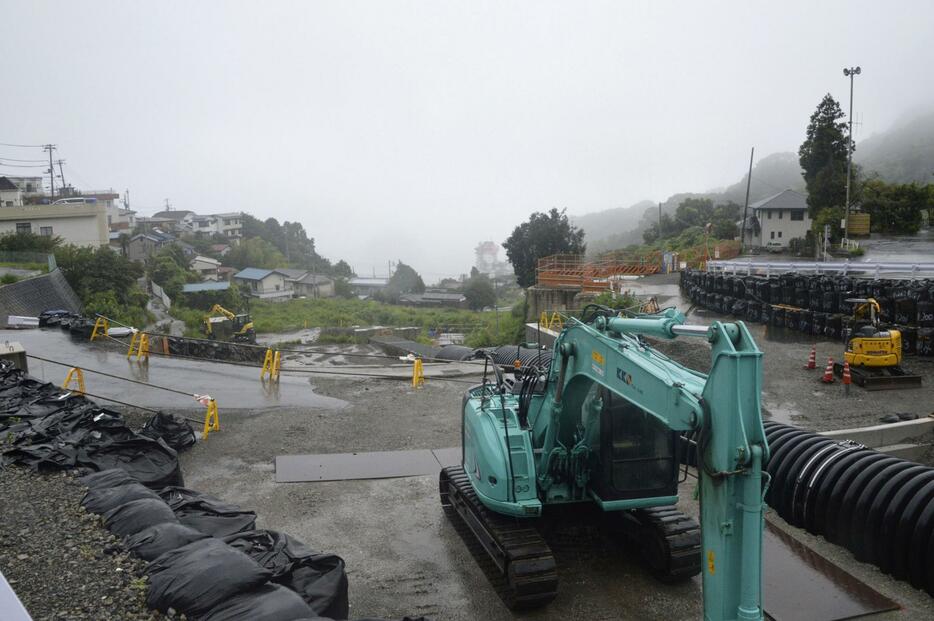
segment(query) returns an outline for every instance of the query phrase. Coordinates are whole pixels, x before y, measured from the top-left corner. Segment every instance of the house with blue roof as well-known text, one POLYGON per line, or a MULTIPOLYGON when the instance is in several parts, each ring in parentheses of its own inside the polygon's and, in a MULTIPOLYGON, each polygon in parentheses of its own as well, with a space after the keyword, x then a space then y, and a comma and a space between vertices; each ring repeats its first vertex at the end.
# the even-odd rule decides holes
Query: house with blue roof
POLYGON ((249 292, 251 296, 266 299, 287 299, 294 295, 288 273, 279 270, 248 267, 233 275, 233 283, 244 285, 249 292))

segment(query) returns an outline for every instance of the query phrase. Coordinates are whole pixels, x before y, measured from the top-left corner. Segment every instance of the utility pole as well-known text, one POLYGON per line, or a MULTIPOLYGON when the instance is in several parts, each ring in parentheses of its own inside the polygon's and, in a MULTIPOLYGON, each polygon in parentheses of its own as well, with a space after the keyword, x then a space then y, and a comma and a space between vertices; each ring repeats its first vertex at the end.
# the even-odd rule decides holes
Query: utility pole
POLYGON ((130 193, 128 187, 125 191, 125 197, 124 199, 125 209, 128 210, 130 209, 130 193))
POLYGON ((172 209, 171 203, 170 202, 168 198, 165 198, 164 201, 166 209, 166 211, 171 211, 172 209))
POLYGON ((848 139, 846 191, 845 209, 844 230, 843 238, 845 243, 848 242, 848 227, 849 221, 850 199, 851 169, 853 146, 853 100, 854 78, 861 73, 861 68, 857 66, 854 68, 843 68, 844 75, 850 78, 849 126, 848 133, 848 139))
POLYGON ((62 182, 62 191, 64 194, 64 190, 66 186, 65 178, 64 177, 62 165, 65 161, 61 159, 55 160, 59 167, 60 175, 62 182))
POLYGON ((741 226, 741 245, 740 254, 742 254, 745 248, 745 231, 747 223, 747 219, 749 200, 754 151, 754 147, 752 147, 751 151, 748 175, 747 178, 747 186, 745 196, 743 215, 741 226))
POLYGON ((659 202, 658 207, 658 239, 661 239, 663 237, 662 232, 662 202, 659 202))
POLYGON ((56 145, 52 144, 47 144, 43 146, 43 151, 48 151, 49 155, 49 170, 50 178, 51 192, 50 196, 54 201, 55 191, 54 177, 53 156, 53 151, 56 150, 56 145))

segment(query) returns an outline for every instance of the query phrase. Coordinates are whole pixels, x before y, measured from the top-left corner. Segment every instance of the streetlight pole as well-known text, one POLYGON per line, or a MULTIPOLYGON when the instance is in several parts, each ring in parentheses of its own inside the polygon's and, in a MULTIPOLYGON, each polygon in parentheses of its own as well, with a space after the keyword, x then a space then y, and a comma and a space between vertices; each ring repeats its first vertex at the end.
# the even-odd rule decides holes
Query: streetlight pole
POLYGON ((843 242, 848 242, 848 227, 849 221, 850 199, 851 170, 853 146, 853 100, 854 78, 861 73, 861 68, 857 66, 854 68, 843 68, 843 72, 845 76, 850 78, 849 126, 848 133, 847 171, 844 228, 843 242))

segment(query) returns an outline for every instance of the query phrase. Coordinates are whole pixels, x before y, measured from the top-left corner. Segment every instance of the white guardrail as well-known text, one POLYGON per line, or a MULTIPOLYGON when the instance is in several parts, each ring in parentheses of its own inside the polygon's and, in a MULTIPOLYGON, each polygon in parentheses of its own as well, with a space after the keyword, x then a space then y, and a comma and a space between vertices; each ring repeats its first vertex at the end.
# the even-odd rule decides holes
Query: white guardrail
POLYGON ((878 277, 883 274, 909 274, 934 273, 934 262, 913 263, 891 262, 852 262, 848 261, 838 262, 779 262, 757 261, 707 261, 707 272, 714 272, 745 275, 759 274, 768 275, 792 272, 799 273, 830 274, 866 274, 878 277))

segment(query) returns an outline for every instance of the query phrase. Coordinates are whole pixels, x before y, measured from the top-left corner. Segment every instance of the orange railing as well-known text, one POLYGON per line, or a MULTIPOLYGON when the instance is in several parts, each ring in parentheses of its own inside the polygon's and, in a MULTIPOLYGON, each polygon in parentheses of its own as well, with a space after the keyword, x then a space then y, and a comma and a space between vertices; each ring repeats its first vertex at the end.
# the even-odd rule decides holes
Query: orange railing
POLYGON ((626 261, 611 259, 586 260, 583 255, 552 255, 539 259, 536 271, 538 286, 555 288, 566 287, 579 288, 585 292, 599 292, 612 289, 614 277, 628 275, 645 275, 657 273, 661 267, 659 261, 626 261))

